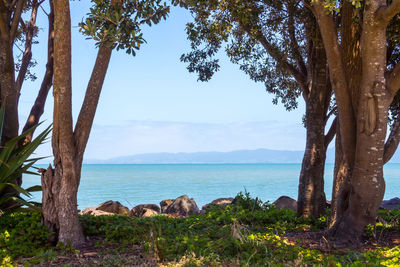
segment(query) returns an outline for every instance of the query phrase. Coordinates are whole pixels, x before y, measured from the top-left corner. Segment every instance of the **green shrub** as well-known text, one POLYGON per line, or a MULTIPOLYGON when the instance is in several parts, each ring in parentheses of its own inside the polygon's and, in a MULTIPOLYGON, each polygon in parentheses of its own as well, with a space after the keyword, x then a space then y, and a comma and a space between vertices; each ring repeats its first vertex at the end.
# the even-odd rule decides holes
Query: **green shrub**
POLYGON ((48 248, 50 244, 48 243, 49 233, 46 227, 42 226, 40 213, 24 213, 21 212, 17 213, 8 214, 1 216, 0 225, 0 259, 4 259, 8 257, 12 259, 16 259, 19 257, 31 257, 41 253, 48 248))
MULTIPOLYGON (((33 140, 28 143, 21 144, 27 135, 36 129, 38 124, 27 131, 16 137, 6 142, 0 149, 0 216, 4 213, 19 210, 24 206, 31 210, 39 211, 37 203, 26 201, 22 196, 30 198, 32 193, 30 192, 41 191, 41 186, 35 186, 25 189, 14 183, 18 178, 24 174, 29 174, 38 175, 38 173, 34 173, 29 170, 34 167, 32 166, 41 158, 33 158, 29 159, 36 149, 40 145, 44 142, 51 131, 51 126, 48 127, 33 140)), ((2 133, 4 117, 4 105, 0 110, 0 138, 2 137, 2 133)))
MULTIPOLYGON (((400 248, 396 247, 390 249, 386 248, 378 248, 364 253, 345 251, 327 253, 294 245, 281 233, 304 231, 304 229, 323 229, 326 225, 326 216, 316 219, 307 219, 297 218, 293 211, 285 210, 276 210, 272 205, 259 203, 255 209, 249 203, 254 203, 254 199, 242 194, 237 204, 224 207, 213 206, 204 214, 182 218, 169 218, 162 215, 150 218, 133 218, 121 216, 97 216, 86 215, 80 216, 85 235, 102 240, 97 245, 104 248, 104 253, 123 253, 138 247, 144 248, 148 256, 141 259, 154 259, 168 266, 327 266, 399 266, 400 248), (111 247, 111 251, 106 250, 111 247)), ((0 265, 5 265, 21 258, 34 257, 27 262, 34 264, 56 259, 56 253, 74 253, 78 251, 60 247, 51 248, 47 242, 48 234, 46 229, 40 225, 40 214, 17 213, 3 216, 0 222, 0 265)), ((109 266, 108 264, 124 264, 129 265, 131 261, 141 261, 140 257, 127 260, 104 255, 98 263, 87 262, 88 266, 93 265, 109 266)), ((397 211, 392 211, 380 214, 381 220, 397 222, 397 211)), ((398 226, 385 227, 382 222, 382 230, 398 231, 398 226)))

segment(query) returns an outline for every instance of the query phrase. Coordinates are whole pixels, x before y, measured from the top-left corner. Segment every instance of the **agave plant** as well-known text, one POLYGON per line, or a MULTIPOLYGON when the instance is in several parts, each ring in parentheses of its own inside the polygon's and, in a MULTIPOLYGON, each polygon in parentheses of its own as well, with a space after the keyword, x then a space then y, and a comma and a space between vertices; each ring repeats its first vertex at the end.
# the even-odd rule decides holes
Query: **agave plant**
MULTIPOLYGON (((23 199, 23 196, 30 198, 32 197, 31 192, 41 191, 41 186, 38 185, 25 189, 14 183, 22 174, 27 174, 40 175, 30 170, 36 162, 43 158, 30 158, 38 146, 44 142, 51 131, 51 125, 46 129, 33 140, 32 142, 20 145, 21 141, 31 132, 35 130, 40 125, 36 125, 27 131, 16 137, 6 142, 4 146, 0 148, 0 215, 5 212, 14 211, 24 206, 29 209, 39 209, 37 203, 23 199)), ((0 136, 2 136, 3 123, 4 119, 4 108, 0 108, 0 136)))

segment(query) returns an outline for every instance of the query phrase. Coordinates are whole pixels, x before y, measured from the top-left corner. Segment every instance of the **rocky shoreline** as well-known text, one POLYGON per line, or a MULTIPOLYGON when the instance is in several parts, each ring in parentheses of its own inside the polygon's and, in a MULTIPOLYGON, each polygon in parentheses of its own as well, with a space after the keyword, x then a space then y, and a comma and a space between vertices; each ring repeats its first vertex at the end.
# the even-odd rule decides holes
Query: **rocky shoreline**
MULTIPOLYGON (((189 198, 186 194, 175 199, 169 199, 161 201, 159 205, 155 204, 141 204, 134 207, 131 210, 117 201, 110 200, 103 203, 96 207, 88 207, 78 213, 82 215, 87 214, 96 216, 105 215, 121 215, 133 217, 150 217, 160 215, 176 218, 205 213, 208 208, 213 205, 224 206, 236 203, 236 198, 231 197, 225 198, 220 198, 213 200, 211 203, 204 205, 200 210, 193 198, 189 198)), ((282 196, 272 203, 278 209, 290 209, 296 212, 297 208, 297 201, 287 196, 282 196)), ((395 197, 389 200, 384 200, 379 208, 383 209, 395 209, 400 208, 400 198, 395 197)), ((330 202, 328 200, 326 205, 330 206, 330 202)))

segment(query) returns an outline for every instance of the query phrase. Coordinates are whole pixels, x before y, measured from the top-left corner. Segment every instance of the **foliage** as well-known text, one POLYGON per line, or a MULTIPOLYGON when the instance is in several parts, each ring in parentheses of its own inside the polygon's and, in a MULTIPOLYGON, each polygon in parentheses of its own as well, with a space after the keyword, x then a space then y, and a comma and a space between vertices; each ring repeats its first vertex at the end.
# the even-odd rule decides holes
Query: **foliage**
POLYGON ((19 213, 6 214, 1 216, 0 225, 0 265, 6 264, 7 259, 17 259, 20 257, 31 257, 42 253, 49 248, 48 239, 50 235, 47 228, 41 225, 41 213, 25 213, 17 212, 19 213))
MULTIPOLYGON (((277 266, 303 266, 307 265, 338 266, 394 266, 399 263, 400 247, 389 248, 379 248, 366 252, 343 251, 327 253, 294 245, 283 233, 302 232, 306 229, 320 230, 326 228, 326 221, 324 217, 317 219, 307 219, 297 218, 294 212, 287 210, 278 210, 270 203, 262 203, 250 197, 248 193, 240 193, 236 199, 236 203, 225 207, 211 206, 205 214, 178 219, 161 216, 149 218, 133 218, 121 216, 97 216, 84 215, 80 217, 86 235, 93 239, 101 237, 102 241, 98 241, 97 247, 112 247, 111 253, 122 254, 136 247, 144 247, 148 255, 167 266, 277 266)), ((0 245, 3 249, 0 256, 12 263, 20 257, 33 257, 29 263, 38 263, 55 258, 56 251, 50 248, 46 241, 49 233, 40 224, 40 214, 27 215, 20 213, 12 215, 6 215, 0 223, 0 245), (7 231, 10 237, 5 237, 7 231)), ((87 261, 84 265, 93 266, 128 265, 133 262, 142 262, 149 257, 141 258, 137 255, 128 255, 124 258, 111 256, 108 251, 101 261, 87 261)), ((399 231, 400 211, 381 211, 380 218, 387 223, 377 227, 377 231, 399 231)), ((57 253, 65 253, 66 248, 57 247, 57 253)))
MULTIPOLYGON (((289 240, 282 236, 287 232, 295 232, 307 230, 323 230, 327 225, 326 216, 316 219, 297 218, 295 212, 288 210, 277 210, 273 205, 251 198, 248 193, 239 193, 234 205, 229 205, 223 208, 218 206, 211 206, 204 215, 194 216, 187 218, 174 219, 161 216, 146 219, 140 218, 132 219, 128 217, 114 216, 103 216, 95 217, 87 215, 81 217, 82 224, 87 235, 92 236, 102 236, 106 243, 121 244, 125 247, 131 245, 143 245, 162 262, 167 262, 167 266, 218 266, 222 264, 239 266, 244 265, 318 265, 341 266, 337 264, 357 266, 364 264, 389 266, 396 262, 396 257, 400 256, 400 249, 396 247, 392 249, 379 248, 374 252, 361 253, 349 252, 344 255, 339 254, 335 255, 325 254, 319 251, 294 246, 289 240)), ((385 220, 391 220, 393 227, 399 227, 399 222, 392 219, 397 214, 391 211, 382 215, 385 220)))
MULTIPOLYGON (((35 186, 25 189, 14 183, 22 174, 30 174, 37 175, 39 174, 29 171, 40 158, 30 158, 38 146, 44 142, 51 130, 51 125, 46 129, 33 140, 29 143, 24 144, 20 144, 21 140, 24 140, 25 136, 36 129, 38 125, 5 143, 4 147, 2 147, 0 154, 0 193, 0 217, 2 212, 9 212, 19 208, 22 206, 27 206, 32 209, 36 209, 35 203, 26 201, 20 196, 23 195, 26 197, 31 197, 31 192, 40 191, 42 187, 38 186, 35 186), (11 188, 14 190, 7 190, 11 188)), ((0 137, 2 132, 4 115, 4 107, 0 111, 0 137)))
POLYGON ((227 1, 177 0, 173 2, 189 9, 195 20, 187 25, 187 35, 191 43, 191 52, 182 55, 181 60, 187 63, 189 72, 197 72, 200 81, 208 81, 220 69, 218 53, 224 46, 226 53, 234 64, 238 64, 242 70, 254 81, 264 83, 267 91, 275 95, 274 104, 280 100, 289 111, 297 106, 297 98, 303 90, 298 82, 299 76, 306 75, 307 69, 305 65, 309 60, 310 53, 309 49, 312 45, 312 37, 315 31, 312 25, 316 25, 309 11, 301 2, 289 0, 281 1, 245 1, 241 0, 227 1))
POLYGON ((111 0, 92 0, 94 4, 89 13, 87 19, 79 24, 82 33, 90 38, 95 40, 97 45, 105 45, 113 48, 126 50, 127 53, 135 55, 135 50, 139 49, 141 44, 145 41, 140 27, 145 24, 149 26, 159 23, 161 19, 166 19, 169 9, 165 2, 161 4, 161 0, 142 0, 138 1, 118 0, 119 1, 111 0))

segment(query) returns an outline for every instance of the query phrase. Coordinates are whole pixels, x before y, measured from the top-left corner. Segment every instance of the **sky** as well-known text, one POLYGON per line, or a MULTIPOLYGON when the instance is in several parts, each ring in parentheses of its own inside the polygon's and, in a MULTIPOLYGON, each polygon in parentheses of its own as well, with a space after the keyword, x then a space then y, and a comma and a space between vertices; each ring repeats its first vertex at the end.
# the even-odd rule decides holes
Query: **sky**
MULTIPOLYGON (((142 46, 135 57, 120 51, 113 53, 101 96, 92 131, 85 154, 85 159, 103 159, 144 153, 167 152, 231 151, 241 149, 256 149, 261 148, 285 150, 303 150, 305 145, 305 130, 302 124, 304 105, 300 98, 298 109, 288 113, 282 105, 272 105, 273 96, 267 93, 263 84, 254 82, 226 57, 223 50, 219 55, 221 62, 221 70, 215 74, 212 80, 205 83, 197 81, 197 75, 187 71, 186 63, 180 62, 181 53, 190 52, 190 45, 185 32, 185 25, 194 18, 185 10, 180 8, 172 8, 168 18, 157 25, 142 29, 147 43, 142 46)), ((89 11, 91 4, 88 0, 71 1, 72 43, 73 117, 77 118, 83 100, 86 87, 95 61, 97 50, 92 40, 87 40, 79 32, 78 24, 89 11)), ((22 90, 20 104, 20 125, 23 126, 34 101, 43 76, 47 57, 47 18, 41 9, 37 23, 40 28, 38 39, 39 43, 33 47, 33 57, 39 63, 33 70, 39 78, 34 82, 25 82, 22 90)), ((50 92, 46 105, 42 128, 50 124, 52 120, 53 98, 50 92)), ((37 153, 41 156, 51 156, 51 147, 48 143, 40 147, 37 153)))

